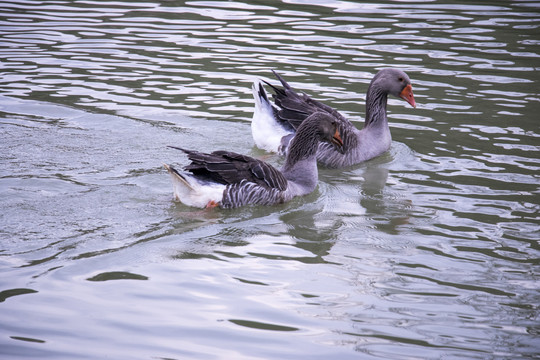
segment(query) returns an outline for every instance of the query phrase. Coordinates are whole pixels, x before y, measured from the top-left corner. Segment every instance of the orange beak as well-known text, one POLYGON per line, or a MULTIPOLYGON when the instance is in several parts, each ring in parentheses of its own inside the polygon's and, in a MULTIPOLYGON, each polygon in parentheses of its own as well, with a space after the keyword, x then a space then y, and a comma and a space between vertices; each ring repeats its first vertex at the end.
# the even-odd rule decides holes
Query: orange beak
POLYGON ((415 100, 413 95, 412 86, 409 84, 403 89, 399 95, 400 97, 401 98, 408 102, 412 107, 416 108, 416 105, 415 100))
POLYGON ((340 147, 344 146, 343 145, 343 141, 342 140, 338 129, 336 129, 336 131, 332 139, 332 143, 340 147))

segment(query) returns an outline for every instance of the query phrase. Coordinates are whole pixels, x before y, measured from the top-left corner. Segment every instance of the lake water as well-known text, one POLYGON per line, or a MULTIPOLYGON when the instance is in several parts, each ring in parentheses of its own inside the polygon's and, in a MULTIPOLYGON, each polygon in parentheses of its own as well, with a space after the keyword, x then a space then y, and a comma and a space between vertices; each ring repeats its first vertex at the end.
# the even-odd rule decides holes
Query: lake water
POLYGON ((540 355, 540 193, 540 1, 392 1, 368 3, 325 0, 254 1, 7 1, 0 3, 0 358, 7 359, 538 359, 540 355), (336 108, 362 126, 366 90, 372 76, 382 67, 402 67, 412 79, 417 109, 392 97, 388 106, 393 142, 390 152, 364 164, 341 170, 321 169, 316 192, 280 206, 218 210, 191 209, 173 201, 171 182, 162 164, 187 165, 186 157, 167 144, 208 151, 225 149, 263 158, 278 166, 282 159, 254 148, 250 127, 253 106, 250 85, 257 78, 274 81, 271 69, 279 71, 296 88, 336 108))

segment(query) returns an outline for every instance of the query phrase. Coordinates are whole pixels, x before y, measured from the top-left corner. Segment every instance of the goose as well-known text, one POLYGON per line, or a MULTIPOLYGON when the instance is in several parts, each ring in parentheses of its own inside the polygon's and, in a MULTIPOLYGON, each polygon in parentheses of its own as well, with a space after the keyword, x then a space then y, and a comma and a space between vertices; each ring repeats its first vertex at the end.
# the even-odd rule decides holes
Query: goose
POLYGON ((272 71, 284 87, 280 88, 264 81, 274 91, 273 98, 275 104, 271 104, 261 82, 255 82, 252 88, 255 101, 255 108, 251 125, 252 135, 256 146, 263 150, 285 154, 288 150, 291 140, 296 136, 298 127, 314 112, 322 112, 327 114, 338 123, 338 128, 343 141, 343 146, 339 149, 327 143, 321 143, 318 148, 317 157, 319 163, 329 168, 338 168, 354 165, 374 158, 383 154, 391 147, 391 136, 386 111, 388 93, 408 102, 412 107, 416 107, 410 79, 404 71, 392 68, 387 68, 379 71, 373 78, 368 88, 366 99, 366 115, 364 127, 360 130, 336 110, 329 106, 311 98, 305 94, 299 95, 280 75, 272 71))
POLYGON ((302 196, 311 193, 317 185, 318 175, 316 155, 320 140, 340 148, 343 144, 336 119, 323 112, 314 112, 297 127, 295 137, 290 141, 284 165, 280 170, 261 160, 229 151, 215 151, 211 153, 204 153, 172 146, 170 147, 183 151, 191 162, 182 173, 169 165, 164 165, 172 178, 174 195, 176 199, 188 206, 204 208, 234 208, 250 204, 269 205, 284 203, 297 196, 302 196))

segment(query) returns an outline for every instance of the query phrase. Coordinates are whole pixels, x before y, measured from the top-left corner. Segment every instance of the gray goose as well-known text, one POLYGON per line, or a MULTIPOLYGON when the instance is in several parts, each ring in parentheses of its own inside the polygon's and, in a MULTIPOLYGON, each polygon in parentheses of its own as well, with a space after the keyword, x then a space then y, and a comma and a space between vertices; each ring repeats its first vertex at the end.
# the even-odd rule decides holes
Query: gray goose
POLYGON ((404 71, 398 69, 388 68, 379 71, 372 80, 368 88, 366 99, 366 115, 364 127, 360 130, 336 110, 304 94, 300 95, 294 91, 288 83, 274 71, 275 75, 284 87, 280 88, 265 82, 274 92, 273 97, 275 105, 271 104, 261 82, 256 82, 253 86, 253 94, 255 101, 255 109, 251 126, 253 138, 257 147, 265 150, 285 154, 288 150, 291 139, 296 136, 298 128, 303 121, 315 112, 322 112, 327 114, 336 121, 343 141, 343 146, 339 149, 327 143, 320 143, 317 154, 317 158, 320 163, 330 168, 337 168, 357 164, 379 156, 389 149, 392 141, 387 118, 387 98, 389 94, 405 100, 412 106, 416 107, 410 79, 404 71))
POLYGON ((169 165, 164 165, 172 177, 174 194, 175 198, 188 206, 212 208, 218 206, 222 208, 234 208, 250 204, 271 205, 286 202, 297 196, 301 196, 311 193, 317 185, 318 175, 316 156, 319 142, 325 142, 339 148, 343 145, 336 120, 328 114, 323 112, 315 112, 306 118, 297 128, 295 136, 288 145, 288 150, 283 168, 279 170, 269 164, 254 158, 228 151, 217 151, 210 153, 205 153, 173 147, 186 153, 191 163, 184 168, 185 172, 181 172, 169 165))

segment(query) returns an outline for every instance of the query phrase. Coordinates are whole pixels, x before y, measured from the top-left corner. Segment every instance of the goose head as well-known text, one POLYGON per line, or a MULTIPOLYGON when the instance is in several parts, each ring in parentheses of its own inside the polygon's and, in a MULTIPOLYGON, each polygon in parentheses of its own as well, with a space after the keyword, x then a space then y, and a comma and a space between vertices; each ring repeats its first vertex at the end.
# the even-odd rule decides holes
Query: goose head
POLYGON ((315 121, 318 123, 317 134, 318 140, 322 142, 327 142, 333 144, 335 147, 340 148, 343 146, 343 141, 340 134, 338 124, 336 119, 332 116, 328 114, 321 112, 317 112, 309 117, 313 117, 313 121, 315 121))
POLYGON ((373 79, 370 86, 375 86, 384 91, 392 95, 407 101, 412 107, 416 107, 415 99, 413 94, 411 82, 407 74, 400 69, 388 68, 378 72, 373 79))

